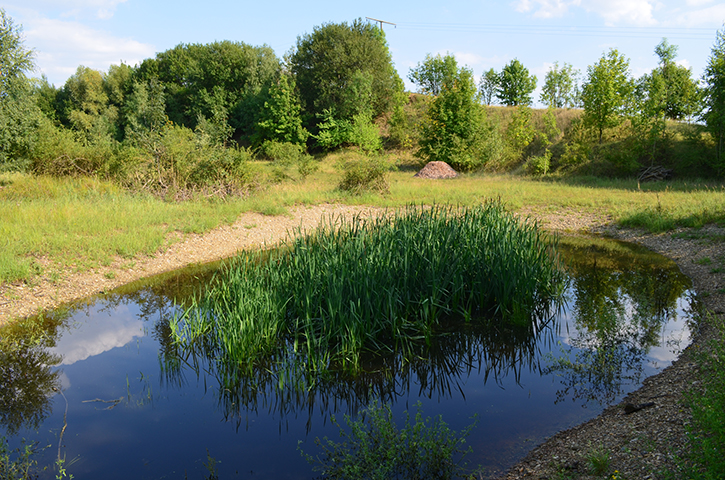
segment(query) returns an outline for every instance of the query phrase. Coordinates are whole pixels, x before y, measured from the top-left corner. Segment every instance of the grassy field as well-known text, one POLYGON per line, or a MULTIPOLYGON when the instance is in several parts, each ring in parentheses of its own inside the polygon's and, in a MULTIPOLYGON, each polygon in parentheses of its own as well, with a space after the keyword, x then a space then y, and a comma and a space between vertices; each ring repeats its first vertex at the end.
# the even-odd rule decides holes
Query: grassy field
MULTIPOLYGON (((270 215, 284 214, 289 206, 301 204, 337 203, 392 207, 413 204, 439 204, 478 205, 488 199, 500 199, 511 211, 560 212, 577 211, 611 216, 622 226, 642 227, 654 231, 666 231, 679 226, 699 227, 707 223, 725 222, 725 188, 722 182, 663 182, 638 185, 635 180, 607 180, 583 177, 564 179, 536 179, 512 175, 472 174, 450 180, 434 181, 412 177, 417 170, 408 154, 387 154, 386 158, 393 169, 388 176, 389 194, 370 193, 354 196, 337 189, 341 174, 337 166, 341 160, 356 156, 354 151, 330 154, 321 159, 317 171, 304 178, 291 174, 277 182, 265 181, 262 187, 244 199, 217 199, 199 198, 184 202, 166 202, 148 195, 132 194, 110 183, 94 179, 35 177, 17 174, 0 174, 0 282, 28 281, 41 274, 52 276, 62 269, 70 268, 79 271, 110 263, 116 257, 131 258, 139 254, 151 254, 191 232, 200 233, 231 222, 242 212, 254 211, 270 215)), ((271 162, 255 162, 261 178, 280 178, 271 162)))

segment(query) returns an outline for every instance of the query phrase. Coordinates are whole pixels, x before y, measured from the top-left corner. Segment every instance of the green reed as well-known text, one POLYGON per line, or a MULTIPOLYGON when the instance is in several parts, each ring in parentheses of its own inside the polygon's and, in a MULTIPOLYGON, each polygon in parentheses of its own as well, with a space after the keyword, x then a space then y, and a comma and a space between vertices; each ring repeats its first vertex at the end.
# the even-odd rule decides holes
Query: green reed
POLYGON ((330 219, 313 234, 297 238, 286 248, 263 253, 246 252, 230 263, 215 286, 171 323, 177 345, 204 346, 203 350, 236 373, 240 364, 251 368, 262 360, 304 365, 307 372, 323 373, 338 369, 354 373, 361 371, 360 353, 373 352, 381 354, 415 352, 419 344, 430 345, 445 318, 458 317, 467 321, 494 320, 499 324, 532 329, 549 304, 562 295, 565 278, 558 258, 556 240, 543 235, 535 223, 518 220, 497 201, 476 207, 408 207, 373 218, 330 219))

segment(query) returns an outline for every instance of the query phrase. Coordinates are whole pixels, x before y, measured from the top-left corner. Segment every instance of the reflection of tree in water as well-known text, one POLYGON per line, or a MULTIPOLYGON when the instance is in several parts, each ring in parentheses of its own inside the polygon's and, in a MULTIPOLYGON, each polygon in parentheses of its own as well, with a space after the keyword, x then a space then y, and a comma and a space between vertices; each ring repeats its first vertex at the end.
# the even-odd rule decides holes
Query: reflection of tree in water
POLYGON ((5 428, 7 435, 14 435, 22 428, 37 429, 52 411, 51 399, 60 386, 59 371, 52 371, 52 367, 60 363, 60 356, 49 353, 48 349, 54 345, 58 326, 62 318, 38 317, 15 322, 0 329, 0 401, 0 425, 5 428))
POLYGON ((645 357, 651 348, 660 344, 660 339, 666 324, 677 317, 677 301, 688 287, 689 280, 671 263, 648 255, 626 255, 594 245, 583 248, 573 248, 568 258, 573 259, 571 291, 575 299, 572 311, 577 334, 570 341, 570 346, 560 358, 550 358, 550 364, 546 372, 561 375, 564 388, 557 393, 558 401, 568 398, 597 401, 602 404, 613 403, 627 385, 639 383, 643 374, 645 357))
POLYGON ((415 385, 420 396, 444 398, 459 394, 465 396, 461 382, 470 375, 483 373, 484 381, 492 380, 500 383, 505 378, 519 380, 522 369, 539 371, 539 347, 546 337, 552 338, 551 315, 548 320, 536 322, 534 328, 509 328, 502 330, 493 322, 488 325, 469 323, 451 324, 428 348, 423 341, 414 351, 385 355, 368 354, 363 362, 363 373, 353 377, 333 367, 321 374, 309 374, 304 360, 290 348, 276 352, 266 362, 252 369, 227 363, 217 355, 212 344, 196 344, 193 349, 177 347, 162 353, 163 376, 169 385, 185 385, 190 372, 207 385, 208 379, 214 379, 220 409, 226 421, 233 421, 239 429, 251 413, 257 413, 260 409, 276 414, 282 423, 286 416, 307 412, 309 430, 316 408, 324 418, 341 410, 353 413, 376 399, 387 403, 407 394, 415 385))

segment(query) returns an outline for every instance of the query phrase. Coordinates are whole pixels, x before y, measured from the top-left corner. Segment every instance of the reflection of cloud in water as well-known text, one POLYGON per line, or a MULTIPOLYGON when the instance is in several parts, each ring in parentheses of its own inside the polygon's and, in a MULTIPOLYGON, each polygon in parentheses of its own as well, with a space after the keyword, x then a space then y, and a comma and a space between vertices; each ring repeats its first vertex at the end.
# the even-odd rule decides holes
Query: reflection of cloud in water
POLYGON ((96 311, 103 306, 97 303, 88 314, 88 318, 74 318, 76 327, 58 340, 57 344, 51 351, 56 354, 62 355, 63 359, 60 365, 70 365, 74 363, 130 343, 136 337, 144 336, 143 322, 130 312, 127 306, 120 305, 114 310, 112 316, 96 311))

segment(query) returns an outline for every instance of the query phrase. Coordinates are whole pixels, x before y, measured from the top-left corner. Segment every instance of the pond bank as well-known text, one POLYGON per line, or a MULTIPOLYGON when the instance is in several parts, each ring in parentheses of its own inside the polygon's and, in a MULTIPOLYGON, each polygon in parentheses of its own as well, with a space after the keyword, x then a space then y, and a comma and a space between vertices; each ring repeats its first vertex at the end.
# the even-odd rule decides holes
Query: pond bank
MULTIPOLYGON (((624 478, 658 478, 651 473, 672 466, 672 455, 682 450, 686 442, 685 427, 690 415, 679 404, 683 393, 691 384, 694 364, 689 358, 689 352, 706 341, 708 332, 699 332, 692 345, 675 364, 647 380, 642 388, 631 394, 620 404, 609 408, 601 415, 591 421, 558 434, 534 450, 503 478, 509 479, 586 478, 587 459, 599 452, 609 452, 612 470, 617 469, 624 478), (651 402, 655 404, 628 415, 624 413, 624 404, 642 405, 651 402)), ((330 216, 377 215, 381 210, 366 207, 337 205, 291 207, 289 215, 272 217, 255 214, 244 214, 232 225, 219 228, 205 234, 180 236, 167 250, 153 257, 116 260, 112 265, 88 272, 75 273, 69 270, 58 280, 42 277, 30 285, 0 285, 0 322, 54 308, 65 303, 88 297, 143 278, 199 263, 205 263, 234 255, 239 250, 275 245, 299 229, 308 230, 316 227, 322 219, 330 216)), ((648 235, 612 227, 610 218, 582 215, 577 212, 544 213, 526 210, 523 214, 539 220, 542 226, 549 230, 598 234, 642 244, 674 260, 683 272, 692 278, 695 291, 708 294, 702 301, 710 311, 722 316, 724 300, 725 274, 712 271, 725 261, 725 230, 711 227, 697 231, 697 235, 673 239, 672 234, 648 235), (703 259, 709 259, 718 265, 711 265, 703 259)), ((37 259, 40 263, 50 261, 46 259, 37 259)))
MULTIPOLYGON (((687 447, 686 427, 691 417, 689 410, 682 405, 683 394, 693 385, 696 366, 692 359, 693 352, 706 346, 714 334, 710 329, 703 328, 694 335, 693 342, 673 365, 646 380, 641 388, 630 394, 621 402, 606 409, 602 414, 588 422, 558 433, 536 448, 501 478, 507 480, 568 478, 577 479, 616 478, 608 476, 589 475, 589 462, 605 455, 609 456, 609 474, 618 471, 618 479, 660 479, 658 472, 672 471, 675 466, 675 456, 683 454, 687 447), (628 414, 628 406, 648 406, 628 414)), ((725 274, 720 271, 725 261, 725 229, 709 226, 696 231, 680 232, 674 239, 672 233, 656 235, 604 226, 590 229, 593 233, 640 244, 673 260, 684 274, 690 277, 704 310, 722 319, 725 312, 725 274)))

